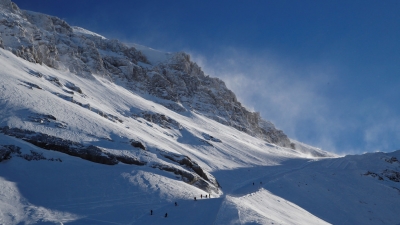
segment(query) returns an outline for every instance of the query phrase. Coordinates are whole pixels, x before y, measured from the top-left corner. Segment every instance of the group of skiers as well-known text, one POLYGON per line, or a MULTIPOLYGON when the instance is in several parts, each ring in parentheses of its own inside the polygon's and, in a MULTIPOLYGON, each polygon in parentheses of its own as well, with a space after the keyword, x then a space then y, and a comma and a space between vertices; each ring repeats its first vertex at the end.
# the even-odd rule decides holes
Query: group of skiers
MULTIPOLYGON (((211 194, 207 195, 204 196, 206 198, 210 198, 211 196, 211 194)), ((200 195, 201 199, 203 198, 203 195, 202 194, 200 195)), ((198 198, 194 197, 194 200, 197 201, 197 199, 198 198)))
MULTIPOLYGON (((206 198, 210 198, 211 196, 211 194, 207 195, 204 196, 206 198)), ((150 210, 150 215, 153 215, 153 210, 150 210)), ((165 213, 164 217, 166 217, 164 218, 168 217, 168 213, 165 213)), ((194 201, 197 201, 197 199, 198 198, 194 197, 194 201)), ((177 202, 173 203, 176 205, 174 206, 178 206, 177 202)), ((203 195, 202 194, 200 195, 201 199, 203 198, 203 195)), ((255 185, 254 181, 253 183, 253 187, 255 185)), ((262 185, 262 182, 260 182, 260 185, 262 185)))
MULTIPOLYGON (((207 198, 210 198, 211 196, 211 194, 206 195, 203 197, 207 198)), ((150 210, 150 215, 153 215, 153 210, 150 210)), ((164 218, 168 217, 168 213, 165 213, 164 217, 166 217, 164 218)), ((178 206, 177 202, 175 202, 174 205, 177 206, 178 206)), ((201 194, 200 196, 202 200, 203 196, 203 195, 201 194)), ((194 197, 194 200, 197 201, 196 197, 194 197)), ((254 186, 254 183, 253 184, 254 186)))
MULTIPOLYGON (((150 215, 153 215, 153 210, 150 210, 150 215)), ((164 218, 168 217, 168 213, 165 213, 164 217, 166 217, 164 218)), ((177 202, 173 203, 176 205, 174 206, 178 206, 177 202)))

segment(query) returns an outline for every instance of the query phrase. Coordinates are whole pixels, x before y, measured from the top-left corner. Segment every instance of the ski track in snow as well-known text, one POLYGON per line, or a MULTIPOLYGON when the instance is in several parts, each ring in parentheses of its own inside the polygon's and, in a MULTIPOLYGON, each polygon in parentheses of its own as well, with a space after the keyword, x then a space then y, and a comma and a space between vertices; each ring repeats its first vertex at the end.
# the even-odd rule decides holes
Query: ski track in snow
MULTIPOLYGON (((249 198, 251 199, 253 195, 260 193, 265 192, 264 186, 266 183, 273 182, 276 177, 284 176, 286 175, 302 169, 309 165, 309 161, 302 161, 299 166, 297 166, 294 168, 285 168, 285 171, 278 171, 272 174, 264 174, 245 180, 240 183, 235 185, 230 193, 225 193, 223 197, 224 199, 220 207, 215 220, 213 224, 219 224, 218 218, 223 218, 227 216, 222 214, 221 213, 221 207, 228 202, 236 202, 239 209, 243 199, 249 198)), ((268 220, 267 223, 272 224, 279 224, 281 223, 286 224, 290 224, 296 220, 290 221, 276 221, 272 219, 267 219, 267 217, 263 217, 268 220)), ((241 212, 238 208, 238 212, 239 224, 248 224, 249 221, 242 221, 245 214, 241 216, 241 212)), ((307 224, 326 224, 316 218, 314 219, 317 221, 308 221, 307 224)), ((295 205, 300 211, 302 209, 295 205)), ((267 173, 272 171, 263 171, 267 173)), ((310 217, 313 218, 313 217, 310 213, 310 217)), ((263 221, 262 225, 263 224, 267 221, 263 221)))

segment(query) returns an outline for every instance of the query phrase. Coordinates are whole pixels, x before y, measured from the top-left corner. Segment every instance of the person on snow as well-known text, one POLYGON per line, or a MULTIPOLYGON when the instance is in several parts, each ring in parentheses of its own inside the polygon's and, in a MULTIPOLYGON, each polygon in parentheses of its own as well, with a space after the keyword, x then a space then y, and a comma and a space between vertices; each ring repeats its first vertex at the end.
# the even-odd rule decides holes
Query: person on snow
POLYGON ((169 214, 165 213, 165 217, 169 216, 167 215, 169 214))
POLYGON ((197 201, 196 197, 194 197, 194 200, 197 201))
POLYGON ((175 204, 176 207, 178 205, 176 201, 175 204))
POLYGON ((153 215, 153 210, 150 210, 150 215, 153 215))
POLYGON ((201 193, 201 197, 202 199, 202 195, 201 193))

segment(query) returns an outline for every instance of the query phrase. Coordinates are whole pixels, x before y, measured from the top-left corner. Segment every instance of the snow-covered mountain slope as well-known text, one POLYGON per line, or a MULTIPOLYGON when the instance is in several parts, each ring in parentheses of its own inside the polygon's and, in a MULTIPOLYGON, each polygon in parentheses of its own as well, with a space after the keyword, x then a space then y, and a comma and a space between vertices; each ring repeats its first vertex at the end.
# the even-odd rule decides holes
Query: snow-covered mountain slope
POLYGON ((371 153, 360 155, 349 155, 343 158, 329 159, 312 162, 292 171, 276 176, 267 176, 268 182, 264 187, 272 193, 300 206, 314 215, 333 224, 400 224, 400 163, 398 160, 400 157, 400 150, 392 153, 371 153))
POLYGON ((221 81, 207 76, 184 53, 164 53, 139 45, 131 47, 81 28, 71 27, 60 19, 38 13, 22 11, 8 0, 0 0, 0 26, 3 49, 0 48, 0 224, 209 224, 400 224, 398 192, 399 186, 399 152, 387 154, 379 153, 339 158, 335 155, 288 138, 271 124, 243 108, 221 81))
POLYGON ((49 66, 60 70, 69 71, 81 77, 94 80, 98 77, 103 77, 117 84, 123 84, 128 89, 145 95, 150 94, 161 99, 157 102, 168 108, 180 113, 195 110, 203 115, 252 135, 281 146, 295 148, 286 135, 271 123, 262 119, 258 113, 250 112, 237 101, 235 94, 226 87, 223 81, 205 75, 199 66, 190 60, 190 56, 184 53, 164 53, 139 45, 129 46, 116 40, 111 40, 82 28, 69 26, 66 22, 56 17, 34 12, 20 10, 16 5, 9 0, 2 0, 0 4, 0 46, 12 52, 16 55, 28 61, 49 66))
MULTIPOLYGON (((5 223, 14 223, 34 221, 72 221, 85 224, 90 220, 116 220, 122 223, 129 223, 141 218, 152 208, 164 207, 172 201, 191 201, 196 196, 211 194, 211 198, 221 198, 214 207, 219 207, 225 189, 229 191, 230 187, 221 188, 212 172, 259 166, 268 166, 277 165, 282 161, 294 158, 307 158, 308 154, 274 145, 191 111, 179 114, 149 99, 157 97, 149 96, 145 99, 103 78, 85 79, 68 72, 54 69, 26 61, 5 50, 0 50, 1 81, 0 124, 2 132, 0 140, 2 161, 0 174, 5 191, 2 201, 5 205, 2 218, 5 223), (84 206, 71 209, 61 207, 72 201, 77 201, 84 206), (123 211, 120 207, 126 207, 124 216, 116 216, 115 211, 123 211), (140 207, 147 202, 149 207, 140 207), (106 209, 110 211, 99 216, 106 209), (135 201, 125 200, 139 198, 135 201), (15 218, 15 213, 21 216, 15 218)), ((226 182, 221 175, 221 182, 226 182)))

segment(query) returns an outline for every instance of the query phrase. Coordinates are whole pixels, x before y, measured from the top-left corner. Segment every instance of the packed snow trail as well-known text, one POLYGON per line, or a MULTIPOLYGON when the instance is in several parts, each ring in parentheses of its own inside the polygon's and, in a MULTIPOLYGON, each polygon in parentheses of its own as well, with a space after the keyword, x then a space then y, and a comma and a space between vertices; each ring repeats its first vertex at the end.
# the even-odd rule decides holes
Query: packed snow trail
MULTIPOLYGON (((230 217, 236 216, 237 224, 242 224, 251 221, 257 224, 269 224, 268 219, 272 218, 269 213, 265 217, 259 216, 270 209, 268 207, 254 216, 248 216, 252 213, 256 212, 272 199, 279 198, 269 207, 277 209, 282 202, 288 203, 283 212, 293 210, 290 215, 278 217, 280 220, 294 216, 296 211, 293 207, 294 203, 308 213, 299 213, 309 219, 308 212, 321 219, 318 223, 324 224, 323 220, 333 224, 372 224, 399 224, 399 215, 400 209, 398 197, 400 186, 398 181, 400 164, 398 160, 400 156, 400 150, 392 153, 374 153, 330 159, 324 159, 308 162, 301 160, 297 163, 288 161, 290 165, 286 165, 284 170, 278 170, 279 166, 261 169, 270 174, 248 179, 248 183, 238 187, 225 196, 224 207, 218 215, 219 221, 223 221, 230 217), (252 181, 263 181, 262 185, 258 182, 252 185, 252 181), (387 204, 393 207, 386 208, 387 204), (259 206, 253 208, 254 204, 259 206)), ((311 223, 291 222, 276 222, 286 224, 309 224, 311 223)))
POLYGON ((307 166, 311 163, 310 159, 291 159, 286 161, 281 162, 281 165, 275 166, 267 166, 246 168, 228 171, 219 171, 214 173, 220 183, 223 188, 225 194, 232 196, 239 197, 243 195, 249 194, 262 187, 268 182, 277 177, 283 176, 292 172, 300 170, 307 166), (245 180, 235 182, 232 173, 239 178, 245 178, 245 180), (226 177, 232 178, 228 180, 223 179, 226 177))
MULTIPOLYGON (((237 175, 236 179, 240 179, 245 178, 246 180, 241 182, 242 185, 238 185, 230 189, 230 192, 225 192, 223 196, 218 198, 201 198, 200 195, 193 195, 198 200, 176 200, 179 206, 175 206, 173 202, 157 206, 155 205, 140 217, 133 220, 131 224, 177 224, 182 223, 186 220, 191 224, 210 224, 219 225, 226 224, 228 220, 233 224, 244 224, 252 221, 256 224, 268 224, 272 223, 291 224, 301 221, 305 224, 328 224, 301 208, 289 202, 262 189, 259 184, 252 186, 252 181, 265 180, 266 183, 269 177, 273 177, 299 170, 307 165, 309 160, 293 160, 293 162, 286 162, 290 167, 283 166, 282 168, 268 167, 238 169, 243 173, 248 173, 245 171, 253 171, 254 177, 242 176, 236 170, 228 171, 224 171, 226 177, 232 177, 226 173, 233 173, 237 175), (252 204, 259 205, 259 210, 248 206, 252 204), (279 216, 282 210, 288 212, 284 216, 279 216), (154 215, 149 215, 152 208, 154 215), (165 213, 168 213, 168 218, 164 217, 165 213), (241 204, 246 201, 245 205, 241 204), (280 203, 278 207, 276 203, 280 203)), ((230 180, 226 180, 225 187, 228 187, 230 180)))
POLYGON ((159 208, 155 210, 153 208, 153 215, 150 215, 150 210, 145 214, 131 223, 132 224, 147 224, 151 225, 168 224, 187 224, 196 225, 213 224, 216 214, 224 198, 212 198, 210 199, 201 199, 196 201, 192 200, 177 200, 178 206, 175 206, 173 201, 169 204, 159 208), (164 217, 165 213, 169 213, 167 218, 164 217))
POLYGON ((311 163, 309 159, 295 159, 282 162, 282 166, 266 167, 259 167, 247 168, 229 171, 219 171, 220 175, 215 175, 220 181, 221 185, 227 187, 228 191, 224 189, 223 201, 217 213, 214 225, 225 224, 228 219, 235 224, 249 224, 247 223, 261 224, 329 224, 313 215, 300 207, 284 199, 274 195, 263 188, 265 184, 278 177, 303 169, 311 163), (245 180, 232 185, 232 180, 233 174, 238 178, 245 178, 245 180), (227 176, 231 179, 224 180, 227 176), (232 189, 228 186, 233 186, 232 189))

